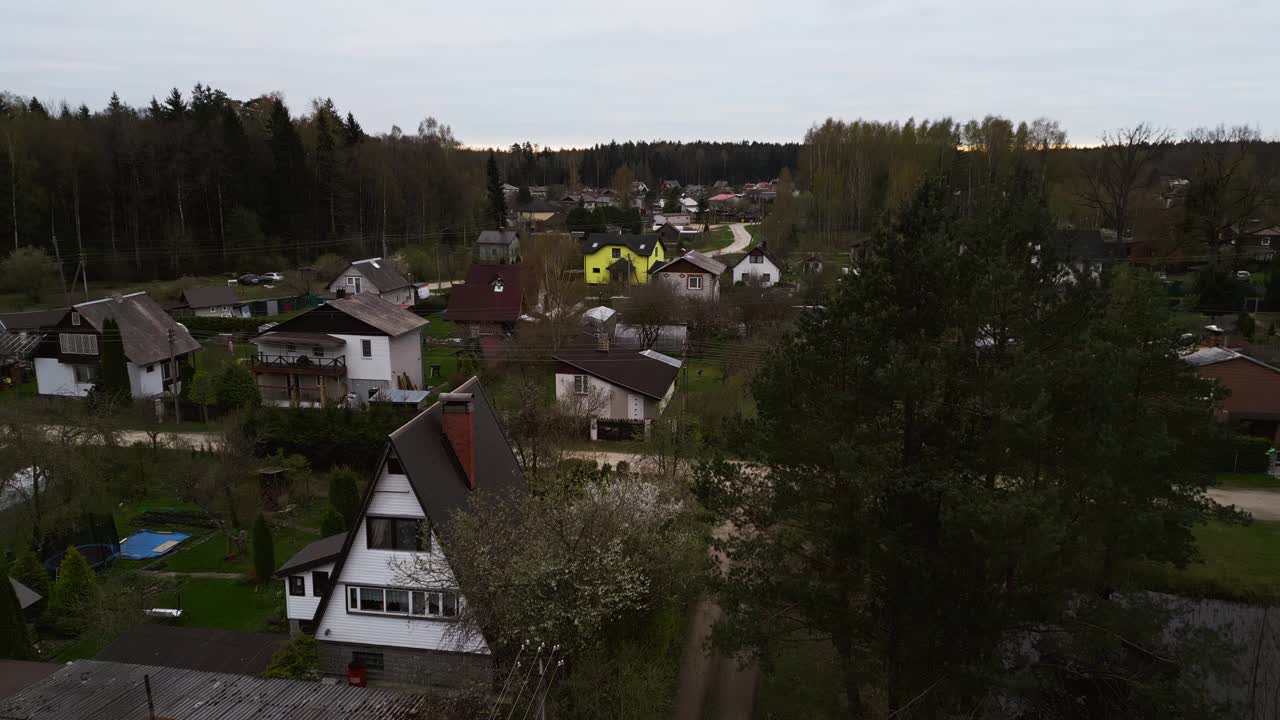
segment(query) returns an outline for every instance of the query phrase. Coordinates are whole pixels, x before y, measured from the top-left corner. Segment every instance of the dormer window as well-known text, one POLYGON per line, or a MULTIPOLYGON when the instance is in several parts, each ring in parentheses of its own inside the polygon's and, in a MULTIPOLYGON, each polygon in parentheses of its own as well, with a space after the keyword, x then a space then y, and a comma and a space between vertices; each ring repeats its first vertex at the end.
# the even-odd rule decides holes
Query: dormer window
POLYGON ((496 294, 504 291, 504 286, 502 280, 498 279, 493 282, 493 290, 496 294))
POLYGON ((612 248, 612 258, 621 258, 621 248, 612 248))
POLYGON ((81 325, 81 315, 77 312, 73 311, 70 315, 71 321, 72 326, 77 326, 77 327, 81 325))

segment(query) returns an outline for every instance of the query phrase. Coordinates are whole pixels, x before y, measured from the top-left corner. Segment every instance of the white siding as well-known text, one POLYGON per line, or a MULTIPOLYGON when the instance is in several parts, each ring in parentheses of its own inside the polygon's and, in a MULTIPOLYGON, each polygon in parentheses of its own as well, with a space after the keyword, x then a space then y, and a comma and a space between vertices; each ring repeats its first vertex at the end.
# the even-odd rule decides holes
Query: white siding
POLYGON ((761 263, 750 263, 751 256, 745 256, 733 269, 733 283, 747 282, 752 278, 756 279, 762 287, 769 287, 778 282, 780 278, 780 269, 767 257, 763 257, 761 263), (766 273, 770 274, 769 282, 760 281, 758 277, 766 273))
POLYGON ((628 391, 594 376, 582 373, 587 379, 588 389, 586 395, 575 393, 575 374, 557 373, 555 377, 557 401, 578 405, 579 411, 598 418, 609 419, 628 419, 627 395, 628 391))
POLYGON ((193 315, 200 317, 233 317, 233 311, 231 306, 214 306, 206 308, 202 308, 193 310, 193 315))
POLYGON ((288 577, 284 578, 287 618, 291 620, 302 620, 309 621, 313 619, 321 598, 315 594, 312 572, 324 572, 331 575, 334 566, 333 562, 299 571, 293 574, 304 577, 306 595, 302 596, 294 596, 289 593, 289 582, 288 577))
POLYGON ((92 383, 76 383, 73 366, 61 363, 57 358, 34 358, 34 364, 36 373, 38 393, 44 395, 56 395, 82 397, 86 395, 92 387, 92 383))
POLYGON ((361 285, 360 294, 371 294, 382 298, 397 305, 412 305, 414 302, 412 286, 385 292, 375 286, 360 270, 358 265, 350 265, 342 274, 329 285, 329 292, 335 294, 340 289, 354 295, 354 286, 347 284, 347 277, 359 277, 361 285))
MULTIPOLYGON (((420 333, 415 331, 390 340, 389 344, 391 363, 391 369, 394 377, 405 373, 416 388, 423 389, 423 375, 422 352, 420 333)), ((397 387, 393 377, 392 387, 397 387)))
POLYGON ((134 398, 147 398, 156 396, 164 393, 163 380, 163 368, 160 363, 155 363, 150 366, 154 369, 150 372, 145 371, 147 366, 138 366, 131 362, 127 362, 127 368, 130 380, 131 391, 134 398))
POLYGON ((345 351, 348 378, 386 381, 394 387, 391 367, 390 338, 383 336, 333 335, 346 341, 345 351), (362 340, 371 341, 372 358, 363 357, 362 340))
MULTIPOLYGON (((363 515, 358 521, 350 551, 343 563, 340 577, 331 579, 333 590, 315 635, 320 642, 344 642, 397 647, 488 654, 490 649, 481 637, 462 639, 449 632, 458 626, 450 620, 410 619, 406 617, 369 615, 347 612, 348 585, 409 587, 393 565, 397 562, 409 564, 416 555, 429 560, 445 576, 449 576, 447 561, 433 537, 431 554, 368 549, 363 515)), ((405 476, 388 474, 382 471, 366 513, 375 515, 424 518, 424 514, 405 476)))

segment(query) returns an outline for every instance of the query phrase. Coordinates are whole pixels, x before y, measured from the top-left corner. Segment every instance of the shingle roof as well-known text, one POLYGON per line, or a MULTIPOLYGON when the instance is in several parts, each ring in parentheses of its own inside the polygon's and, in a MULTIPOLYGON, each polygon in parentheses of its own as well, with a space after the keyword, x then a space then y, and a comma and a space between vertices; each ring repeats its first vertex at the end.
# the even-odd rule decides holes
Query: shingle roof
POLYGON ((139 720, 148 716, 148 702, 144 687, 144 676, 149 676, 156 716, 193 720, 245 720, 269 718, 305 718, 309 720, 409 720, 425 705, 425 698, 385 689, 360 688, 303 681, 263 679, 254 676, 80 659, 0 702, 0 717, 9 720, 139 720))
POLYGON ((685 261, 715 276, 721 275, 726 269, 726 265, 697 251, 688 251, 684 255, 674 258, 658 267, 649 269, 650 274, 663 271, 681 261, 685 261))
MULTIPOLYGON (((351 262, 350 267, 356 267, 363 276, 380 292, 386 292, 409 286, 409 282, 391 267, 390 263, 385 261, 380 256, 351 262)), ((346 272, 346 268, 338 277, 346 272)))
POLYGON ((658 358, 638 352, 611 346, 608 351, 599 351, 595 337, 588 334, 579 334, 570 345, 555 354, 554 359, 569 365, 598 378, 656 399, 662 399, 675 381, 682 363, 666 356, 658 358))
POLYGON ((11 331, 16 331, 48 328, 58 324, 67 312, 69 308, 58 308, 54 309, 25 312, 0 314, 0 329, 11 331))
POLYGON ((634 235, 630 234, 592 233, 580 240, 580 251, 584 254, 590 254, 610 246, 625 246, 638 255, 647 257, 651 255, 659 240, 657 234, 634 235))
POLYGON ((458 322, 478 322, 513 323, 520 317, 523 305, 523 267, 519 264, 503 265, 473 265, 469 267, 463 284, 450 288, 449 303, 444 315, 447 320, 458 322), (501 292, 494 288, 501 283, 501 292))
POLYGON ((327 301, 325 305, 339 310, 393 337, 399 336, 418 329, 428 324, 427 320, 392 303, 377 296, 365 292, 327 301))
POLYGON ((195 287, 184 290, 182 294, 185 305, 193 309, 197 309, 234 304, 238 303, 238 299, 233 288, 224 285, 211 287, 195 287))
POLYGON ((516 231, 512 230, 486 230, 481 232, 477 240, 477 244, 509 246, 518 239, 518 235, 516 231))
POLYGON ((202 347, 185 328, 176 322, 144 291, 75 305, 74 309, 100 333, 106 319, 113 318, 120 329, 126 357, 136 365, 146 365, 168 359, 171 354, 168 334, 172 329, 174 340, 171 353, 179 355, 194 352, 202 347))
POLYGON ((96 660, 144 665, 152 665, 201 671, 256 675, 265 671, 272 656, 288 640, 286 635, 257 633, 152 624, 138 624, 127 629, 95 656, 96 660))
POLYGON ((282 577, 292 572, 333 561, 339 556, 348 533, 344 532, 315 541, 305 546, 291 557, 274 572, 275 577, 282 577))

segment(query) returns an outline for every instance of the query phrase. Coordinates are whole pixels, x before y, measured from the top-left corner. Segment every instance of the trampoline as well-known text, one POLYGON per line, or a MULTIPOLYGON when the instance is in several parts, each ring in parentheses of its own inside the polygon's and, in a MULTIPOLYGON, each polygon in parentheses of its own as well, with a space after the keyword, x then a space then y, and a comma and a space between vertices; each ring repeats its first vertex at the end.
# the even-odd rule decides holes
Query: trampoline
POLYGON ((160 557, 173 550, 179 544, 190 536, 184 533, 174 532, 142 530, 127 537, 120 544, 120 557, 132 560, 142 560, 160 557))

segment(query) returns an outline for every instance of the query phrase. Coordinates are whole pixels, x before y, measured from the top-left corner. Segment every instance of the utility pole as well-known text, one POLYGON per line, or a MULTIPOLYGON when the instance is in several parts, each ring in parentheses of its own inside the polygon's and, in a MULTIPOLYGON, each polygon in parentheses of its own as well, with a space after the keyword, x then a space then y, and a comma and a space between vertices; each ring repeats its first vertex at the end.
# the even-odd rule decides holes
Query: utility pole
POLYGON ((179 400, 178 385, 180 376, 176 364, 174 340, 174 331, 171 327, 167 332, 169 348, 170 386, 170 391, 173 398, 173 406, 175 423, 181 423, 181 418, 179 400))

